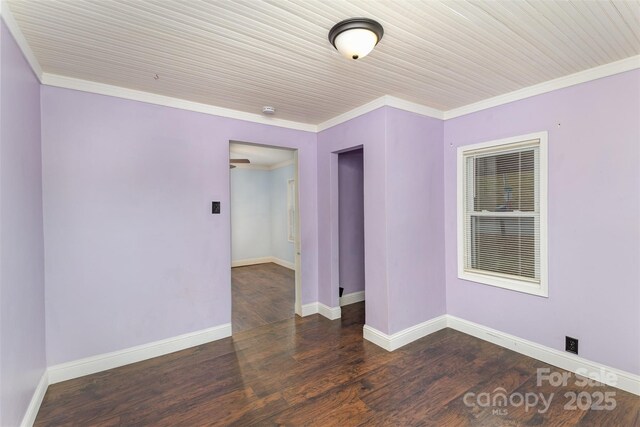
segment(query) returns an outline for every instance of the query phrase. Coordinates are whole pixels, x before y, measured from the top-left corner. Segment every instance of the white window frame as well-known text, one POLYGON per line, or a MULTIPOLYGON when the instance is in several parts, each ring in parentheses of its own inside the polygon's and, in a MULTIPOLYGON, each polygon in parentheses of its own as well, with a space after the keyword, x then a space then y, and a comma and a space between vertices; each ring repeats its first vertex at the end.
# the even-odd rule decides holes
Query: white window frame
POLYGON ((548 192, 548 133, 545 131, 475 144, 458 147, 457 152, 457 232, 458 278, 470 281, 525 293, 544 297, 548 297, 548 254, 547 250, 548 230, 547 204, 548 192), (539 252, 540 278, 538 284, 525 279, 520 280, 512 277, 500 277, 500 275, 486 274, 476 271, 465 270, 464 264, 466 251, 465 242, 465 176, 466 170, 464 161, 465 155, 472 151, 482 152, 482 151, 498 153, 503 150, 509 151, 525 145, 532 140, 538 140, 539 181, 538 188, 540 244, 539 252))

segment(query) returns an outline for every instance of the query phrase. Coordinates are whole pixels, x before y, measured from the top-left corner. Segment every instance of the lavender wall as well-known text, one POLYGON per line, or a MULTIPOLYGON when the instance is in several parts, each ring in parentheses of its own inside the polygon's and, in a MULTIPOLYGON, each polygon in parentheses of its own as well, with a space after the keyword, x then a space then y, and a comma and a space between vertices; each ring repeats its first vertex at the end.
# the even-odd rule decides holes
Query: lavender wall
POLYGON ((232 262, 272 256, 271 216, 270 171, 238 168, 230 169, 230 202, 232 262))
POLYGON ((580 356, 636 374, 640 373, 640 255, 640 123, 640 71, 632 71, 456 118, 445 123, 445 217, 447 296, 447 312, 453 315, 563 351, 565 334, 580 339, 580 356), (461 280, 456 277, 456 148, 463 145, 545 130, 549 132, 549 298, 543 298, 461 280), (624 351, 620 347, 621 342, 625 343, 624 351))
POLYGON ((303 303, 317 301, 317 180, 315 134, 179 110, 109 97, 50 87, 42 87, 43 178, 44 182, 44 219, 47 289, 47 358, 50 365, 142 344, 230 322, 230 240, 228 142, 235 140, 299 149, 299 168, 303 303), (222 214, 211 215, 211 200, 222 201, 222 214))
POLYGON ((317 137, 318 163, 318 232, 319 301, 327 306, 338 307, 339 254, 338 217, 338 152, 362 146, 364 150, 364 209, 366 213, 364 221, 365 233, 365 279, 367 290, 366 304, 367 324, 386 333, 388 325, 386 242, 386 182, 385 177, 386 163, 385 154, 386 108, 381 108, 318 133, 317 137))
POLYGON ((40 112, 40 85, 4 23, 0 22, 0 231, 2 237, 0 244, 0 425, 6 426, 19 425, 46 366, 45 354, 44 277, 40 112))
POLYGON ((320 303, 337 306, 338 215, 337 152, 356 146, 364 146, 365 269, 366 293, 366 324, 382 332, 391 334, 445 313, 445 283, 443 249, 443 169, 442 165, 443 127, 442 121, 387 107, 383 107, 318 134, 319 262, 320 303))
POLYGON ((365 290, 364 227, 364 192, 363 181, 364 177, 363 150, 359 149, 338 154, 338 177, 339 193, 338 197, 339 221, 339 283, 344 289, 344 294, 356 292, 365 290))
POLYGON ((387 171, 387 257, 389 284, 389 331, 394 333, 444 314, 446 310, 446 296, 444 263, 444 214, 443 121, 396 109, 389 108, 387 114, 387 135, 386 139, 387 171))

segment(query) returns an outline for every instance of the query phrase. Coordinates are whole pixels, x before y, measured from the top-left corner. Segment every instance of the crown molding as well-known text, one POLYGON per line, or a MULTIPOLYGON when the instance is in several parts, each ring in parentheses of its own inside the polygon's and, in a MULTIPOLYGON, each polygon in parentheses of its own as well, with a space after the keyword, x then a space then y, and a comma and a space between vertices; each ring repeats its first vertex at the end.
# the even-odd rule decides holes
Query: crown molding
POLYGON ((339 115, 317 125, 318 132, 325 130, 375 110, 386 105, 386 96, 381 97, 376 99, 339 115))
POLYGON ((147 103, 218 116, 292 129, 313 132, 317 132, 317 126, 310 124, 268 117, 256 114, 186 100, 117 86, 68 77, 47 73, 43 73, 41 81, 44 85, 76 90, 110 96, 147 103))
POLYGON ((43 71, 37 59, 20 28, 12 13, 6 0, 0 0, 0 14, 8 29, 12 35, 39 81, 42 82, 43 71))
POLYGON ((589 69, 528 87, 453 109, 444 112, 444 120, 448 120, 475 112, 494 107, 568 87, 640 68, 640 55, 636 55, 622 60, 589 69))
POLYGON ((42 84, 111 96, 219 116, 316 133, 330 128, 385 106, 391 107, 433 118, 447 120, 549 92, 640 68, 640 55, 632 57, 586 70, 464 106, 445 111, 386 95, 334 117, 317 125, 303 123, 267 117, 256 114, 239 111, 131 89, 41 72, 40 79, 42 84))
POLYGON ((317 133, 360 116, 384 106, 391 107, 442 120, 447 120, 568 87, 640 68, 640 55, 638 55, 538 84, 460 107, 444 111, 388 95, 383 96, 332 118, 317 125, 280 119, 186 100, 112 85, 52 74, 43 71, 13 15, 6 0, 0 0, 0 15, 40 82, 45 85, 116 97, 207 114, 297 130, 317 133))
POLYGON ((391 107, 425 116, 437 119, 443 120, 444 118, 445 112, 434 108, 404 100, 399 98, 388 95, 384 97, 385 99, 385 105, 391 107))
POLYGON ((319 132, 350 120, 384 106, 392 107, 430 117, 443 120, 447 120, 486 109, 572 86, 640 68, 640 54, 622 60, 589 69, 494 97, 460 107, 444 111, 440 110, 387 95, 383 96, 363 105, 341 114, 333 118, 321 123, 317 127, 319 132))
POLYGON ((391 107, 442 120, 444 117, 444 112, 424 105, 415 103, 391 96, 385 95, 358 107, 341 114, 317 125, 318 132, 325 130, 385 106, 391 107))

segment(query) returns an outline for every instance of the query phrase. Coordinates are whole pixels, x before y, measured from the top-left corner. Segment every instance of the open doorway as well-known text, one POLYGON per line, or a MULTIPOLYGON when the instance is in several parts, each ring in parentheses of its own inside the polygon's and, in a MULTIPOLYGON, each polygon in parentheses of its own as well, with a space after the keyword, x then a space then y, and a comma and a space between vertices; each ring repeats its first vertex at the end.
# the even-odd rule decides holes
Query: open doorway
POLYGON ((232 258, 231 271, 232 284, 232 322, 233 334, 282 320, 294 317, 299 301, 300 278, 299 269, 299 224, 297 186, 297 150, 230 141, 231 250, 232 258))
POLYGON ((339 224, 338 228, 339 260, 339 280, 340 306, 354 304, 365 300, 365 266, 364 243, 364 153, 362 147, 352 150, 338 153, 338 210, 339 224))

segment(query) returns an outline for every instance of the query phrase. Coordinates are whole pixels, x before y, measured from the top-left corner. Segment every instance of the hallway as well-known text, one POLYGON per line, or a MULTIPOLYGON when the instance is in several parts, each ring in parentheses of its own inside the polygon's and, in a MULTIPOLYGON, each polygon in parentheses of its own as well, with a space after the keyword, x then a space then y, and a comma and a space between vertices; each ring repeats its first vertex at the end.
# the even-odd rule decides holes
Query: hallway
POLYGON ((294 318, 295 282, 295 271, 273 263, 266 263, 232 268, 232 321, 233 333, 244 331, 285 319, 294 318))

